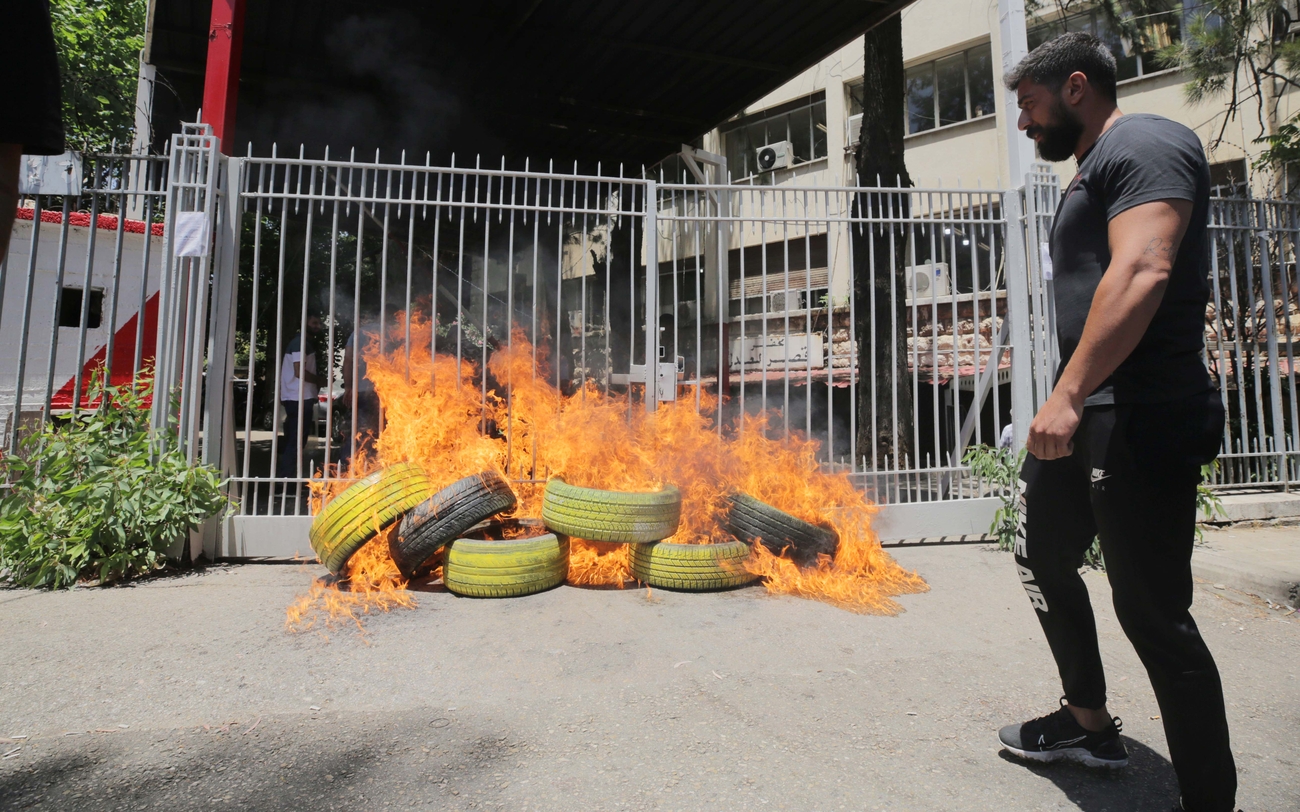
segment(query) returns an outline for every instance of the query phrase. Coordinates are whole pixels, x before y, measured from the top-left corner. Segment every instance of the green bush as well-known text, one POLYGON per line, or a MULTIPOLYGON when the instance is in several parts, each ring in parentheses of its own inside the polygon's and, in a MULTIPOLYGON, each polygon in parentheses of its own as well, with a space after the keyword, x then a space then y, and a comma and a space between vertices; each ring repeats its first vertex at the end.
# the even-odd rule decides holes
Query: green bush
POLYGON ((1014 548, 1019 518, 1018 507, 1020 492, 1019 473, 1027 452, 1023 449, 1017 452, 1005 448, 979 445, 968 448, 962 459, 962 463, 970 467, 972 475, 976 476, 995 487, 996 494, 1002 503, 995 513, 989 533, 997 537, 999 550, 1010 551, 1014 548))
POLYGON ((150 382, 130 387, 108 387, 97 379, 90 383, 90 399, 99 405, 72 418, 47 421, 44 430, 24 438, 21 453, 0 460, 0 470, 11 487, 0 500, 0 579, 25 587, 67 588, 82 578, 106 583, 157 569, 165 564, 165 549, 229 504, 215 469, 187 464, 184 453, 174 450, 160 452, 150 430, 149 408, 150 382))
MULTIPOLYGON (((989 532, 997 538, 999 550, 1009 551, 1014 549, 1018 522, 1018 503, 1020 495, 1020 471, 1027 453, 1023 448, 1017 453, 1004 448, 979 445, 968 448, 962 459, 963 464, 968 465, 972 473, 995 487, 996 493, 1002 504, 995 513, 989 532)), ((1196 507, 1199 515, 1202 511, 1211 520, 1222 512, 1222 504, 1216 493, 1206 484, 1219 466, 1216 460, 1201 469, 1202 481, 1197 487, 1196 507)), ((1094 538, 1090 547, 1084 554, 1084 565, 1104 570, 1105 564, 1098 538, 1094 538)), ((1197 543, 1203 541, 1203 529, 1199 521, 1195 527, 1197 543)))

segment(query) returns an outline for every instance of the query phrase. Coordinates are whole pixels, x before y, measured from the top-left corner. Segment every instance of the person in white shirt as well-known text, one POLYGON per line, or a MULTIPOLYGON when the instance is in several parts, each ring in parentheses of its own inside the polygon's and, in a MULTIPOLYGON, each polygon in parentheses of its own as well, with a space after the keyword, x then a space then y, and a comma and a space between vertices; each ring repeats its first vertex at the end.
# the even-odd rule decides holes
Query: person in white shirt
MULTIPOLYGON (((280 401, 285 413, 278 449, 277 476, 281 478, 298 478, 310 474, 304 467, 304 452, 309 434, 301 423, 312 420, 319 387, 325 383, 325 377, 317 373, 317 356, 316 345, 323 332, 323 325, 319 316, 311 315, 306 322, 306 342, 302 333, 294 336, 284 350, 280 372, 280 401)), ((286 491, 294 491, 296 484, 287 484, 286 491)))

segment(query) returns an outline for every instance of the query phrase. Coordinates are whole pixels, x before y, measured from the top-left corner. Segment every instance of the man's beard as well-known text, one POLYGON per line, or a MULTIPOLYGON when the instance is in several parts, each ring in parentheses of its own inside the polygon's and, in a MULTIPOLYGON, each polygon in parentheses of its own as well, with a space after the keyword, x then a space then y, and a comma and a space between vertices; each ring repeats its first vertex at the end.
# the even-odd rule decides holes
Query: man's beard
POLYGON ((1084 129, 1084 123, 1057 97, 1053 102, 1052 108, 1053 120, 1051 124, 1039 126, 1035 125, 1028 128, 1026 132, 1031 138, 1041 134, 1041 139, 1036 142, 1038 153, 1042 159, 1053 162, 1062 161, 1073 155, 1084 129))

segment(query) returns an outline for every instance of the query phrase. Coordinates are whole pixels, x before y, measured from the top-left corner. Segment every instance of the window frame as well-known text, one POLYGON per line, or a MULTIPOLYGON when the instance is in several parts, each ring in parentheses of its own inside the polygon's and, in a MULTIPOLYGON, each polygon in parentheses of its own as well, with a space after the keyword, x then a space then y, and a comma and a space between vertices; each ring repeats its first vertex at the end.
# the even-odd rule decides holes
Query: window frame
MULTIPOLYGON (((930 126, 922 129, 912 130, 911 121, 912 114, 910 100, 905 99, 905 138, 945 129, 996 116, 996 100, 989 112, 975 116, 971 95, 971 52, 981 48, 990 48, 989 66, 992 70, 991 38, 923 61, 905 68, 904 77, 905 95, 908 75, 919 69, 928 69, 932 89, 931 98, 930 126), (940 101, 941 91, 938 75, 938 63, 950 59, 956 56, 961 56, 965 119, 944 124, 940 115, 940 101)), ((996 89, 996 81, 993 85, 996 89)))
MULTIPOLYGON (((744 182, 771 172, 750 171, 748 157, 741 167, 731 167, 728 141, 738 132, 760 123, 781 118, 786 119, 784 140, 794 144, 789 116, 809 110, 808 143, 810 157, 800 160, 796 153, 790 168, 805 166, 829 158, 829 142, 824 129, 821 139, 822 154, 817 154, 818 145, 816 107, 821 106, 824 127, 830 127, 826 119, 828 107, 825 88, 807 95, 745 115, 734 118, 718 128, 723 154, 729 156, 729 168, 746 172, 742 175, 732 175, 732 183, 744 182)), ((751 150, 764 145, 750 145, 751 150)))
MULTIPOLYGON (((1064 15, 1058 13, 1049 18, 1037 17, 1027 22, 1026 30, 1029 39, 1042 30, 1054 27, 1060 30, 1053 37, 1068 31, 1087 31, 1096 35, 1102 25, 1106 25, 1107 21, 1096 5, 1082 10, 1064 15)), ((1181 42, 1183 33, 1198 11, 1212 10, 1210 6, 1204 2, 1192 4, 1180 2, 1174 7, 1137 18, 1150 20, 1171 14, 1171 22, 1177 22, 1178 36, 1169 38, 1171 43, 1181 42)), ((1117 85, 1177 70, 1174 66, 1160 66, 1156 60, 1156 51, 1132 51, 1130 55, 1135 59, 1136 73, 1133 77, 1117 78, 1117 85), (1147 57, 1151 62, 1150 66, 1146 65, 1147 57)), ((1122 54, 1117 56, 1117 61, 1128 58, 1122 54)), ((1119 32, 1109 32, 1119 36, 1119 32)))

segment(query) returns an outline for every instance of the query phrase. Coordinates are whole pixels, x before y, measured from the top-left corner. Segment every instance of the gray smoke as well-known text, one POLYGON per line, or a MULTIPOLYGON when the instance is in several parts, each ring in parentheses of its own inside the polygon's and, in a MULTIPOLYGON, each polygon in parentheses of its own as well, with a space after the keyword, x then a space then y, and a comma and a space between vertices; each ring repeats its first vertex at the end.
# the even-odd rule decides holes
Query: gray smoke
POLYGON ((380 15, 342 19, 324 39, 333 76, 325 78, 328 91, 313 99, 302 99, 301 88, 272 89, 258 116, 266 126, 252 126, 259 138, 270 133, 283 147, 303 143, 312 151, 330 144, 333 157, 344 157, 353 146, 361 159, 371 159, 375 148, 383 149, 383 160, 396 160, 401 149, 407 151, 408 160, 422 163, 424 151, 441 151, 461 119, 461 105, 449 82, 427 64, 426 55, 437 46, 413 15, 400 11, 380 15))

